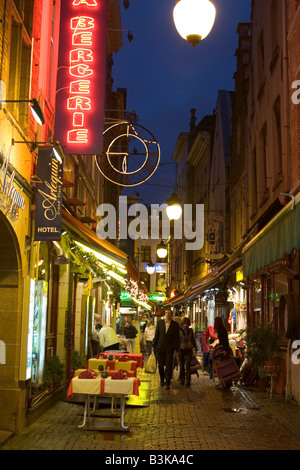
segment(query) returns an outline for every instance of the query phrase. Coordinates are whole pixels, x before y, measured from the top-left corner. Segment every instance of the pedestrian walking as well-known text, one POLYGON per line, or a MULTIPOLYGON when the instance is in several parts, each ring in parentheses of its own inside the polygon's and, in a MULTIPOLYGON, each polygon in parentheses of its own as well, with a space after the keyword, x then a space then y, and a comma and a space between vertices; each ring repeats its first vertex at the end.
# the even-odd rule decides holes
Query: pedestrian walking
POLYGON ((217 336, 213 326, 211 325, 206 328, 203 332, 201 336, 201 343, 203 355, 203 367, 208 367, 209 347, 209 343, 211 340, 214 341, 217 339, 217 336))
POLYGON ((144 332, 144 341, 146 342, 147 350, 148 355, 150 356, 153 348, 153 343, 155 335, 155 330, 156 332, 154 325, 150 322, 152 321, 148 321, 144 332))
POLYGON ((160 320, 157 325, 154 340, 154 349, 157 353, 158 365, 161 383, 161 386, 166 385, 166 390, 169 390, 173 371, 173 358, 174 352, 178 352, 180 340, 179 335, 179 324, 172 319, 173 313, 171 309, 165 309, 165 319, 160 320))
POLYGON ((194 348, 196 351, 196 343, 193 331, 190 327, 190 319, 185 317, 182 321, 179 331, 180 335, 180 350, 179 355, 180 371, 179 378, 182 385, 186 384, 187 387, 190 387, 191 383, 191 361, 193 356, 194 348))
POLYGON ((134 354, 136 352, 135 339, 138 333, 138 332, 134 325, 132 325, 131 321, 128 321, 128 319, 125 323, 124 332, 127 342, 128 349, 134 354))
POLYGON ((217 332, 218 340, 219 343, 218 346, 222 346, 225 351, 224 350, 224 355, 232 355, 232 350, 229 344, 228 333, 224 325, 223 319, 220 317, 215 317, 214 326, 215 331, 217 332))
POLYGON ((121 324, 120 317, 117 317, 116 322, 116 331, 117 335, 120 335, 121 333, 121 324))

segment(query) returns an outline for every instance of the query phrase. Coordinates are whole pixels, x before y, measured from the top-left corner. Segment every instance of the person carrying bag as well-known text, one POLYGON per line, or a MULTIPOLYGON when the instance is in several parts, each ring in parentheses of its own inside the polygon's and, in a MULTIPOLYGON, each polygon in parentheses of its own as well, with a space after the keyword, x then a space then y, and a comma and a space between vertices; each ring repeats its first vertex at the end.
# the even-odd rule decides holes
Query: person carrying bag
POLYGON ((191 383, 191 363, 193 355, 193 349, 196 348, 196 343, 193 331, 190 327, 190 318, 184 318, 181 325, 180 330, 180 350, 179 354, 180 370, 179 378, 182 385, 186 384, 187 387, 190 387, 191 383))

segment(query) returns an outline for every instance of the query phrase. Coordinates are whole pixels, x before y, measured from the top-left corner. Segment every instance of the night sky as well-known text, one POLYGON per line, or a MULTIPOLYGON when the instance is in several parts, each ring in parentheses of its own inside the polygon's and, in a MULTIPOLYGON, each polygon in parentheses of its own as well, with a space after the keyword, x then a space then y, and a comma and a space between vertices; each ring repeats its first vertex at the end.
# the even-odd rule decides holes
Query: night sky
POLYGON ((172 194, 175 182, 175 165, 170 163, 179 133, 189 131, 190 109, 196 108, 197 125, 206 114, 212 114, 216 106, 218 89, 234 91, 233 75, 236 69, 236 60, 235 53, 238 43, 237 27, 240 22, 250 22, 251 0, 212 0, 217 10, 215 24, 210 34, 194 48, 178 35, 173 20, 173 10, 176 0, 130 0, 130 6, 126 11, 121 0, 120 0, 122 24, 122 29, 131 31, 134 40, 130 43, 127 38, 127 32, 123 32, 123 46, 114 57, 113 77, 114 81, 113 89, 127 88, 127 109, 135 111, 139 119, 138 124, 146 128, 156 137, 161 149, 161 163, 152 177, 141 185, 126 190, 125 194, 139 193, 141 203, 164 203, 172 194))

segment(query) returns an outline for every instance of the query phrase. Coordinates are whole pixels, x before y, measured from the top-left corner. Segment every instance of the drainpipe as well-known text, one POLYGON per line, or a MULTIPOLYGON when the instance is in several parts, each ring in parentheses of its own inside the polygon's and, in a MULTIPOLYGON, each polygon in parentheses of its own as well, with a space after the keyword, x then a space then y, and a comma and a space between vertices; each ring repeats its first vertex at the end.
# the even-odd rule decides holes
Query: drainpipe
POLYGON ((290 117, 289 113, 290 109, 289 102, 289 87, 288 64, 287 34, 287 4, 286 0, 282 0, 282 40, 283 48, 282 52, 283 70, 283 117, 284 133, 283 164, 284 174, 286 177, 284 183, 285 192, 289 192, 290 188, 290 184, 291 180, 289 159, 290 155, 289 131, 290 129, 290 117))
POLYGON ((72 330, 73 308, 73 297, 74 279, 74 275, 70 265, 69 270, 69 279, 68 298, 68 302, 66 314, 66 389, 68 389, 69 384, 71 380, 71 364, 72 342, 72 330))
MULTIPOLYGON (((4 17, 2 21, 2 35, 3 33, 2 40, 2 45, 1 62, 0 77, 0 81, 2 81, 3 73, 3 65, 4 61, 3 56, 4 58, 5 39, 6 22, 7 16, 7 0, 5 0, 4 7, 4 17)), ((5 99, 5 95, 4 97, 1 99, 5 99)))
MULTIPOLYGON (((289 88, 288 65, 287 35, 287 4, 286 0, 282 0, 282 28, 283 50, 283 94, 284 116, 284 134, 285 138, 284 143, 284 174, 287 176, 284 182, 285 192, 288 193, 290 189, 290 182, 289 147, 289 125, 290 121, 289 110, 289 88)), ((291 357, 291 342, 289 339, 286 357, 286 381, 285 396, 287 401, 291 395, 292 390, 291 383, 291 363, 290 365, 291 357)))

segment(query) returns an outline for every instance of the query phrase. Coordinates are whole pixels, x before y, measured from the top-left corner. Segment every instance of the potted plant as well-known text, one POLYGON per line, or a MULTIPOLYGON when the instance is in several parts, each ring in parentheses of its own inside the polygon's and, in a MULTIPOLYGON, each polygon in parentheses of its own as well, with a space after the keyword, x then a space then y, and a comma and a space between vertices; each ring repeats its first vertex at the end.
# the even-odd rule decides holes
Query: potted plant
POLYGON ((32 382, 29 394, 29 408, 32 409, 43 406, 49 398, 55 396, 59 391, 61 387, 64 376, 64 371, 65 367, 57 356, 53 356, 45 360, 45 364, 43 376, 43 382, 39 384, 32 382))
POLYGON ((43 380, 44 384, 51 390, 55 390, 61 386, 64 375, 64 365, 57 356, 52 356, 54 357, 47 358, 45 362, 45 367, 44 371, 43 380))
POLYGON ((81 356, 80 355, 78 351, 74 350, 72 350, 71 357, 71 364, 73 374, 74 372, 74 371, 78 369, 85 368, 85 362, 83 357, 81 356))
POLYGON ((265 366, 268 361, 274 361, 280 344, 280 334, 272 329, 271 325, 264 327, 260 325, 251 330, 247 330, 246 342, 247 346, 247 357, 251 363, 252 367, 258 372, 259 377, 261 381, 266 381, 266 377, 265 366))

